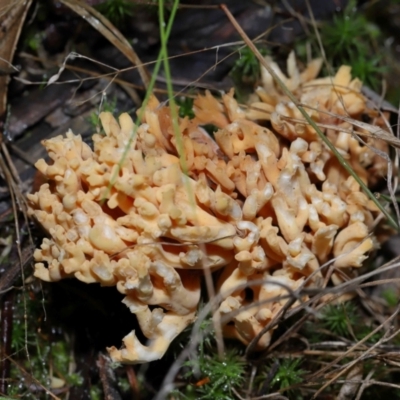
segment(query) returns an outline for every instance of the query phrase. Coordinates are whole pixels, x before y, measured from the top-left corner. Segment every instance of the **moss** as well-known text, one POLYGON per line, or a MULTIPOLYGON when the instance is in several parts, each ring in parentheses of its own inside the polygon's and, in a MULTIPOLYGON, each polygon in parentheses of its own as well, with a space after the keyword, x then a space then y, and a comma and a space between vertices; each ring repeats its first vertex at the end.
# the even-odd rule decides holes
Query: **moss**
POLYGON ((293 386, 303 382, 304 378, 303 375, 307 372, 300 367, 303 361, 301 358, 292 359, 288 358, 283 360, 279 364, 278 369, 271 383, 272 386, 276 386, 278 389, 284 393, 290 394, 292 398, 298 397, 297 391, 290 388, 293 386))
POLYGON ((351 327, 355 326, 359 321, 359 315, 354 304, 350 302, 336 305, 328 305, 322 310, 322 314, 321 321, 324 328, 336 335, 345 337, 349 337, 351 334, 351 327))
POLYGON ((42 322, 47 318, 46 311, 47 304, 43 300, 43 296, 48 293, 34 284, 26 287, 26 291, 18 293, 16 297, 13 318, 13 327, 11 341, 14 363, 11 364, 11 379, 8 392, 11 396, 35 399, 47 398, 44 390, 50 388, 52 377, 65 381, 65 387, 79 386, 83 385, 83 379, 79 373, 74 371, 73 346, 67 335, 60 335, 55 332, 59 330, 47 321, 47 329, 42 328, 42 322), (32 380, 44 389, 32 390, 32 380))
POLYGON ((134 6, 133 2, 128 0, 106 0, 106 1, 96 6, 97 10, 105 16, 111 22, 116 26, 120 25, 124 25, 127 21, 128 18, 133 16, 133 12, 134 6))
POLYGON ((100 120, 99 116, 101 112, 110 112, 114 114, 117 113, 117 101, 116 97, 114 97, 110 100, 109 101, 106 97, 105 100, 100 103, 99 108, 98 110, 92 112, 88 118, 87 120, 91 127, 95 132, 98 132, 104 134, 104 131, 100 122, 100 120))
MULTIPOLYGON (((332 21, 325 21, 321 22, 319 30, 321 40, 330 68, 323 73, 330 74, 341 65, 350 65, 352 68, 352 75, 359 78, 365 84, 375 90, 379 89, 380 83, 386 70, 381 50, 384 45, 384 38, 380 30, 366 15, 358 9, 356 0, 350 0, 346 8, 334 16, 332 21)), ((296 45, 297 54, 301 56, 305 61, 306 51, 306 42, 310 42, 315 54, 320 54, 321 52, 316 35, 312 35, 298 41, 296 45)))
POLYGON ((187 116, 189 119, 193 119, 195 116, 193 109, 193 105, 194 99, 189 97, 184 96, 180 96, 176 101, 179 108, 179 115, 182 119, 183 118, 187 116))
POLYGON ((389 288, 385 290, 384 290, 382 294, 383 297, 389 307, 395 307, 398 303, 398 297, 395 289, 393 288, 389 288))
MULTIPOLYGON (((234 82, 235 90, 235 94, 239 101, 244 101, 247 96, 252 93, 255 85, 259 82, 261 70, 260 63, 252 51, 248 46, 242 49, 239 49, 237 53, 238 57, 233 66, 229 74, 234 82)), ((263 47, 258 47, 258 49, 262 55, 266 55, 269 52, 263 47)))
POLYGON ((199 370, 199 375, 197 380, 194 384, 194 390, 197 395, 196 399, 213 400, 227 400, 234 399, 232 388, 239 389, 244 382, 246 365, 244 360, 235 348, 227 351, 220 360, 218 354, 214 349, 213 353, 200 355, 200 356, 186 362, 185 365, 190 371, 186 373, 185 377, 191 380, 195 377, 193 371, 199 370))

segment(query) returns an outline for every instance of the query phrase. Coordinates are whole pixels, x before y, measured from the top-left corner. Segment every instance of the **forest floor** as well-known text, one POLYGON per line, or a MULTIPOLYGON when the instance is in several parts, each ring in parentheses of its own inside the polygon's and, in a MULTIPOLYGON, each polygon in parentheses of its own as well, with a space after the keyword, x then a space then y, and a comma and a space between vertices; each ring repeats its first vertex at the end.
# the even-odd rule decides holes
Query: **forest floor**
MULTIPOLYGON (((343 303, 323 305, 314 302, 315 312, 302 311, 283 317, 268 349, 259 355, 247 354, 245 346, 235 341, 226 340, 224 355, 218 354, 212 319, 208 314, 201 323, 195 358, 183 357, 193 339, 192 327, 187 328, 172 344, 162 360, 140 365, 123 365, 110 362, 105 347, 120 345, 122 339, 137 323, 115 288, 88 285, 73 279, 52 283, 42 282, 33 276, 33 253, 46 234, 25 213, 25 194, 38 190, 42 182, 34 166, 36 160, 48 156, 40 141, 66 133, 70 129, 91 145, 91 136, 100 129, 99 115, 101 111, 110 111, 116 116, 125 111, 134 117, 146 93, 143 75, 150 77, 161 48, 157 1, 113 0, 0 0, 0 60, 0 112, 2 116, 0 143, 0 399, 163 399, 381 399, 400 399, 400 339, 398 258, 400 254, 400 236, 382 223, 386 240, 358 272, 359 277, 377 271, 359 285, 352 286, 353 298, 343 303), (107 25, 92 8, 114 25, 107 25), (165 390, 166 383, 173 383, 171 390, 165 390)), ((208 90, 217 96, 234 88, 239 104, 245 103, 260 81, 260 64, 220 6, 223 2, 250 38, 259 38, 255 44, 261 53, 270 55, 285 72, 288 55, 293 50, 302 69, 312 57, 326 56, 321 76, 345 64, 351 65, 353 74, 364 82, 363 93, 387 113, 393 132, 397 134, 398 105, 400 101, 400 1, 295 0, 256 0, 244 2, 208 0, 180 2, 167 47, 172 79, 160 69, 153 91, 160 101, 168 102, 167 82, 171 81, 181 116, 192 116, 193 97, 208 90)), ((385 198, 389 192, 382 183, 372 190, 385 198)), ((164 4, 166 19, 171 15, 173 1, 164 4)), ((209 300, 204 289, 203 305, 209 300)), ((392 149, 394 164, 397 156, 396 149, 392 149)), ((386 206, 393 215, 394 206, 386 206)))

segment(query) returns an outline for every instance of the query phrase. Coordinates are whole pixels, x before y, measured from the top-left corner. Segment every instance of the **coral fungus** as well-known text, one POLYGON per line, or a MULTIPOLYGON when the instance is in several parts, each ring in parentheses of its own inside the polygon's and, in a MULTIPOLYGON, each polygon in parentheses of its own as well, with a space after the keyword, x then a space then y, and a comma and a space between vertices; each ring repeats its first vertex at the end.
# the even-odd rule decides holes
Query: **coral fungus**
MULTIPOLYGON (((221 296, 219 312, 228 319, 223 327, 224 336, 238 339, 247 345, 276 316, 288 299, 288 289, 295 290, 303 286, 322 287, 330 278, 333 285, 341 282, 350 270, 360 267, 375 243, 371 230, 378 210, 343 168, 294 106, 277 88, 265 69, 262 84, 249 107, 240 108, 231 93, 223 95, 221 102, 208 93, 197 98, 194 105, 196 119, 179 119, 180 141, 175 137, 169 108, 160 105, 154 96, 143 111, 141 124, 136 130, 130 116, 122 114, 117 122, 109 112, 100 115, 105 135, 95 134, 93 150, 72 132, 42 142, 53 162, 37 161, 36 167, 48 180, 37 193, 29 195, 30 211, 49 234, 35 254, 35 276, 48 282, 73 277, 85 282, 115 287, 125 296, 123 302, 136 316, 147 343, 140 343, 133 331, 123 339, 124 345, 121 351, 114 347, 108 349, 114 360, 131 363, 148 362, 162 357, 171 342, 195 317, 200 298, 200 284, 203 270, 220 271, 215 288, 221 296), (212 140, 200 125, 213 122, 219 129, 212 140), (322 265, 333 259, 333 274, 328 276, 322 265)), ((316 79, 322 62, 315 60, 300 74, 291 54, 288 65, 289 79, 270 61, 288 86, 309 110, 310 114, 349 163, 365 182, 376 178, 377 155, 370 149, 376 143, 372 139, 366 147, 349 132, 355 127, 339 118, 343 115, 356 119, 372 113, 360 91, 361 83, 351 77, 349 67, 342 67, 333 78, 316 79)), ((258 342, 258 348, 268 347, 272 332, 265 332, 258 342)))

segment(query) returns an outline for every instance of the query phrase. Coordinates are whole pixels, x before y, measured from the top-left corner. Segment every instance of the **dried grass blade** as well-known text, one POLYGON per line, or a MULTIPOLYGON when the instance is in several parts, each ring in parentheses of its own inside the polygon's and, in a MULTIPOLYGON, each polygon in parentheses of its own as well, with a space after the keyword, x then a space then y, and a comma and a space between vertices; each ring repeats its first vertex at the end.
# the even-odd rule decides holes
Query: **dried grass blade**
MULTIPOLYGON (((362 121, 360 121, 344 115, 340 115, 324 110, 323 113, 330 116, 337 118, 341 120, 366 131, 367 132, 359 132, 361 131, 354 132, 359 136, 364 136, 385 141, 387 143, 395 147, 400 149, 400 139, 384 130, 381 128, 362 121)), ((298 103, 301 106, 312 110, 319 111, 318 109, 310 106, 298 103)), ((327 127, 331 129, 335 127, 329 125, 325 126, 320 124, 317 126, 323 127, 327 127)), ((340 132, 344 130, 340 128, 340 132)))

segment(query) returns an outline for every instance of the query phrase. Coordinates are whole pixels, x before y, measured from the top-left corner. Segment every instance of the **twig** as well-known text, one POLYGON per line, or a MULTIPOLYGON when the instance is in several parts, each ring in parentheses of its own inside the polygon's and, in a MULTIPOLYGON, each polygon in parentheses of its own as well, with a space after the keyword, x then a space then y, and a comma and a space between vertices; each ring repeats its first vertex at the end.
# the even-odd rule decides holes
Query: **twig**
POLYGON ((99 354, 97 361, 97 365, 99 369, 99 374, 103 389, 104 395, 104 400, 121 400, 122 398, 121 396, 115 388, 115 377, 113 372, 109 365, 108 359, 103 354, 99 354))
POLYGON ((337 397, 336 400, 351 400, 354 396, 362 382, 363 370, 362 365, 355 365, 349 372, 344 383, 341 388, 337 397))
POLYGON ((7 394, 9 384, 8 380, 10 377, 10 367, 11 363, 9 357, 11 353, 11 340, 13 320, 13 311, 14 295, 14 291, 11 291, 6 294, 2 300, 1 309, 0 332, 0 394, 7 394))
POLYGON ((50 390, 43 385, 40 381, 31 374, 29 373, 20 365, 13 359, 10 357, 8 357, 11 362, 12 363, 16 366, 27 381, 32 380, 39 387, 45 392, 45 394, 49 396, 55 400, 61 400, 59 397, 50 390))

